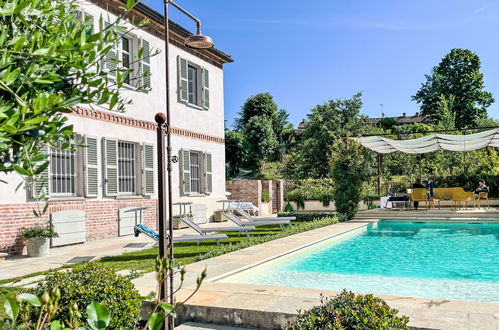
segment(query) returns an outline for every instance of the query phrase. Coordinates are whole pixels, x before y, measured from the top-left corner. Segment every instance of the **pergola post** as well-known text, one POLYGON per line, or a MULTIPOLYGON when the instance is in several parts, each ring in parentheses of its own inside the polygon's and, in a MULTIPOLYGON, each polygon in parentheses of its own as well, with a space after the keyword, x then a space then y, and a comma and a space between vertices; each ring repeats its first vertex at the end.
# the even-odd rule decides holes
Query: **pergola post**
POLYGON ((377 195, 380 196, 381 196, 381 169, 382 155, 379 153, 377 153, 377 195))

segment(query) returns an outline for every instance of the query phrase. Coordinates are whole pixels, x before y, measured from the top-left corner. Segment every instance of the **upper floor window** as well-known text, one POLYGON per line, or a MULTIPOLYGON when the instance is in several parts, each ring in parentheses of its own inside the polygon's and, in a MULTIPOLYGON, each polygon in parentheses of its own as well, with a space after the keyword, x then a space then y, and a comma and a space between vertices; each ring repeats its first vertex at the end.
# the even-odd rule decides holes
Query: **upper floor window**
MULTIPOLYGON (((122 35, 118 41, 109 51, 106 55, 104 61, 104 69, 108 71, 111 76, 115 76, 118 68, 131 70, 124 79, 124 84, 130 88, 142 87, 148 90, 151 88, 151 81, 150 77, 151 73, 150 58, 150 44, 145 39, 137 37, 128 33, 127 35, 122 35), (137 60, 133 60, 139 57, 140 49, 143 49, 141 58, 137 60)), ((110 23, 106 22, 105 24, 106 28, 110 27, 110 23)))
POLYGON ((198 68, 192 65, 188 65, 188 102, 191 104, 198 105, 198 83, 199 85, 198 76, 198 68))
POLYGON ((205 68, 198 65, 179 56, 177 57, 178 79, 178 86, 177 90, 178 96, 178 101, 197 108, 208 110, 210 106, 210 86, 209 71, 205 68))
MULTIPOLYGON (((132 42, 131 38, 122 36, 124 37, 121 37, 120 41, 118 45, 118 56, 119 62, 121 67, 127 69, 133 69, 131 62, 132 46, 132 42)), ((131 83, 131 75, 133 75, 133 72, 131 73, 125 77, 124 83, 128 85, 132 84, 131 83)))

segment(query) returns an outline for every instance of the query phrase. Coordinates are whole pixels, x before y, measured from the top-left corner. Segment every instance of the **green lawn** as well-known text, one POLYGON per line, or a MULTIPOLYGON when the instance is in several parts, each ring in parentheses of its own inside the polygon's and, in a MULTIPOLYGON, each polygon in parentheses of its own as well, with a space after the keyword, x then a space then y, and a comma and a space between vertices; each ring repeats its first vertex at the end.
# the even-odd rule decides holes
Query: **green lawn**
MULTIPOLYGON (((209 241, 203 242, 199 245, 195 242, 185 242, 175 243, 174 248, 175 261, 185 265, 191 263, 214 256, 237 250, 253 245, 305 231, 329 225, 337 221, 332 218, 325 218, 320 220, 303 222, 297 221, 293 221, 293 227, 287 227, 283 233, 278 226, 260 226, 250 233, 251 238, 250 242, 245 235, 238 236, 235 232, 224 233, 230 238, 220 241, 220 247, 218 247, 215 241, 209 241)), ((147 249, 123 254, 124 255, 103 258, 97 261, 119 270, 125 269, 143 271, 154 271, 154 262, 158 254, 158 248, 147 249)))

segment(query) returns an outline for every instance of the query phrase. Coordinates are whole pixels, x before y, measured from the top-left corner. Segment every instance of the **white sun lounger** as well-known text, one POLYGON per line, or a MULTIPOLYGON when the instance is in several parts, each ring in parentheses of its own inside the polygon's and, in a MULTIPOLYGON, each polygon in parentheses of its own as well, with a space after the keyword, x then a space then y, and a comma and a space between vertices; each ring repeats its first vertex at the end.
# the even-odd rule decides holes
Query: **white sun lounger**
POLYGON ((243 226, 231 227, 223 227, 205 228, 201 227, 190 219, 191 218, 186 217, 182 217, 181 220, 183 222, 191 228, 197 232, 202 235, 204 235, 208 233, 223 232, 233 232, 244 233, 247 237, 249 241, 250 237, 249 232, 256 229, 255 228, 254 226, 247 226, 241 227, 243 226))
POLYGON ((243 227, 250 226, 254 226, 275 225, 279 225, 282 231, 283 229, 284 231, 284 226, 287 225, 291 226, 290 220, 277 220, 259 221, 243 221, 236 216, 235 214, 231 213, 224 213, 225 216, 239 226, 243 227))
POLYGON ((262 221, 282 220, 285 220, 292 221, 296 220, 296 217, 254 217, 250 216, 247 212, 242 209, 236 209, 236 210, 238 213, 249 221, 259 222, 262 221))
MULTIPOLYGON (((212 235, 189 235, 173 236, 173 242, 182 242, 197 241, 198 246, 201 241, 214 240, 216 241, 217 245, 220 245, 219 240, 228 238, 228 236, 224 234, 216 234, 212 235)), ((141 232, 142 233, 156 241, 159 241, 159 234, 143 224, 139 224, 134 227, 134 234, 137 238, 141 232)))

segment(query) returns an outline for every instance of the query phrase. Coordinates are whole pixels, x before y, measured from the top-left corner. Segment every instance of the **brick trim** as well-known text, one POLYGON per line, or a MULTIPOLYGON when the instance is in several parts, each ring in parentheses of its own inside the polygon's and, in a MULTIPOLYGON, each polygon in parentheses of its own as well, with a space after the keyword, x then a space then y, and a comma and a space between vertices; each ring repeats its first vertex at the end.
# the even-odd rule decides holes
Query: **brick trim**
MULTIPOLYGON (((89 109, 77 106, 73 107, 73 111, 70 115, 92 119, 111 123, 131 127, 152 131, 156 131, 156 124, 153 122, 131 118, 108 111, 104 111, 93 109, 89 109)), ((224 138, 208 135, 206 134, 179 128, 172 127, 172 134, 178 136, 187 137, 193 139, 222 144, 224 144, 224 138)))

